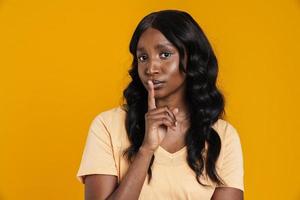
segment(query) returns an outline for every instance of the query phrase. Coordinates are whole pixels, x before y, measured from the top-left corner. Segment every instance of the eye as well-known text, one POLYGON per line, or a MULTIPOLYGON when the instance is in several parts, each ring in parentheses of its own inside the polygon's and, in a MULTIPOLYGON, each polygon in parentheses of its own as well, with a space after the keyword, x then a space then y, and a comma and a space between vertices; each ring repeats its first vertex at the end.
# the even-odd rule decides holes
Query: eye
POLYGON ((137 57, 138 61, 143 62, 147 59, 147 56, 145 55, 140 55, 138 56, 137 57))
POLYGON ((162 52, 160 55, 161 57, 165 59, 166 58, 170 57, 172 54, 171 52, 162 52))

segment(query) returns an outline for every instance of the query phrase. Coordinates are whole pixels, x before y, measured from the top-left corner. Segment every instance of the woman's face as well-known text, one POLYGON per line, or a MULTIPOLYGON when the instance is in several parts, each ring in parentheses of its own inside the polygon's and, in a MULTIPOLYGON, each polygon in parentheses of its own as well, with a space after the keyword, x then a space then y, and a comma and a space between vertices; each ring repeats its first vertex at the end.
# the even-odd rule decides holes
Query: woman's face
POLYGON ((155 98, 164 98, 171 97, 175 95, 184 95, 185 85, 185 74, 179 71, 179 53, 176 47, 172 43, 168 41, 162 33, 156 29, 148 28, 141 36, 138 42, 137 47, 138 73, 141 80, 146 89, 148 90, 148 86, 147 81, 149 80, 153 81, 154 85, 155 94, 155 98))

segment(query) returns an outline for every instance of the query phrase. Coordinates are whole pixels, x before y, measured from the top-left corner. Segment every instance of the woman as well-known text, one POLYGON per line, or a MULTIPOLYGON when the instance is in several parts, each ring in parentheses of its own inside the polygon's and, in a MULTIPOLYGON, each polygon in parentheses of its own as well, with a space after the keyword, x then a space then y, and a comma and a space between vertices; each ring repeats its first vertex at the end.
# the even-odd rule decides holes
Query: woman
POLYGON ((86 200, 99 199, 162 199, 239 200, 243 199, 244 184, 243 179, 243 159, 240 141, 237 131, 231 124, 221 118, 224 112, 224 98, 216 86, 216 82, 218 70, 217 60, 207 39, 200 27, 188 13, 175 10, 165 10, 148 14, 138 25, 132 37, 130 44, 130 51, 133 56, 132 67, 129 72, 132 80, 124 91, 126 103, 122 106, 111 109, 101 113, 95 118, 91 125, 80 167, 77 175, 80 181, 85 184, 85 196, 86 200))

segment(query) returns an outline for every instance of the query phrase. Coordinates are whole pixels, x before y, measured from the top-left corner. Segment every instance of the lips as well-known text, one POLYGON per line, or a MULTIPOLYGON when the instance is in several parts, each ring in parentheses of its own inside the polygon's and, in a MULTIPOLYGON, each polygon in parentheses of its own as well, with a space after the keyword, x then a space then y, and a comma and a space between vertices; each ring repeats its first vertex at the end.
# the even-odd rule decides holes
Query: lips
POLYGON ((152 80, 152 81, 154 85, 156 84, 163 83, 163 81, 156 80, 152 80))
POLYGON ((165 81, 155 80, 151 80, 153 84, 155 90, 160 89, 162 86, 163 88, 163 84, 165 83, 165 81))

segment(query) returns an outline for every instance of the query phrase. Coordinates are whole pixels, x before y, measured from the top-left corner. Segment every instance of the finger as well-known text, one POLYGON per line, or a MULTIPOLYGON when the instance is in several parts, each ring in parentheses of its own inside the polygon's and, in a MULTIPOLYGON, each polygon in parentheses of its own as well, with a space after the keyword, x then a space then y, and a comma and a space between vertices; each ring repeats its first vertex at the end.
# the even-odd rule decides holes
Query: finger
POLYGON ((163 107, 156 109, 149 112, 150 115, 162 113, 164 113, 164 112, 168 114, 174 121, 175 122, 177 121, 176 117, 177 111, 178 113, 178 108, 174 108, 172 111, 167 107, 163 107))
POLYGON ((174 126, 175 126, 175 122, 168 114, 162 113, 160 114, 153 115, 149 117, 148 118, 148 119, 155 120, 159 120, 163 118, 165 118, 169 120, 173 125, 174 126))
POLYGON ((171 111, 169 111, 164 108, 160 109, 156 109, 151 112, 149 112, 148 116, 151 117, 155 117, 156 120, 158 117, 162 117, 164 116, 170 118, 170 119, 175 125, 176 119, 176 117, 175 119, 171 113, 170 115, 171 111))
POLYGON ((156 108, 155 100, 154 95, 154 89, 153 82, 149 80, 148 83, 148 89, 149 87, 148 92, 148 110, 152 110, 156 108))
POLYGON ((176 115, 178 112, 178 108, 173 108, 172 110, 168 109, 168 111, 172 116, 174 119, 176 123, 177 121, 176 115))
POLYGON ((154 122, 153 125, 157 126, 158 127, 162 125, 167 126, 165 127, 170 128, 175 131, 176 131, 175 127, 174 126, 171 121, 170 121, 166 118, 161 118, 161 119, 154 122))
POLYGON ((177 125, 177 120, 176 115, 179 111, 179 109, 178 108, 174 108, 172 111, 172 112, 174 116, 176 125, 177 125))

